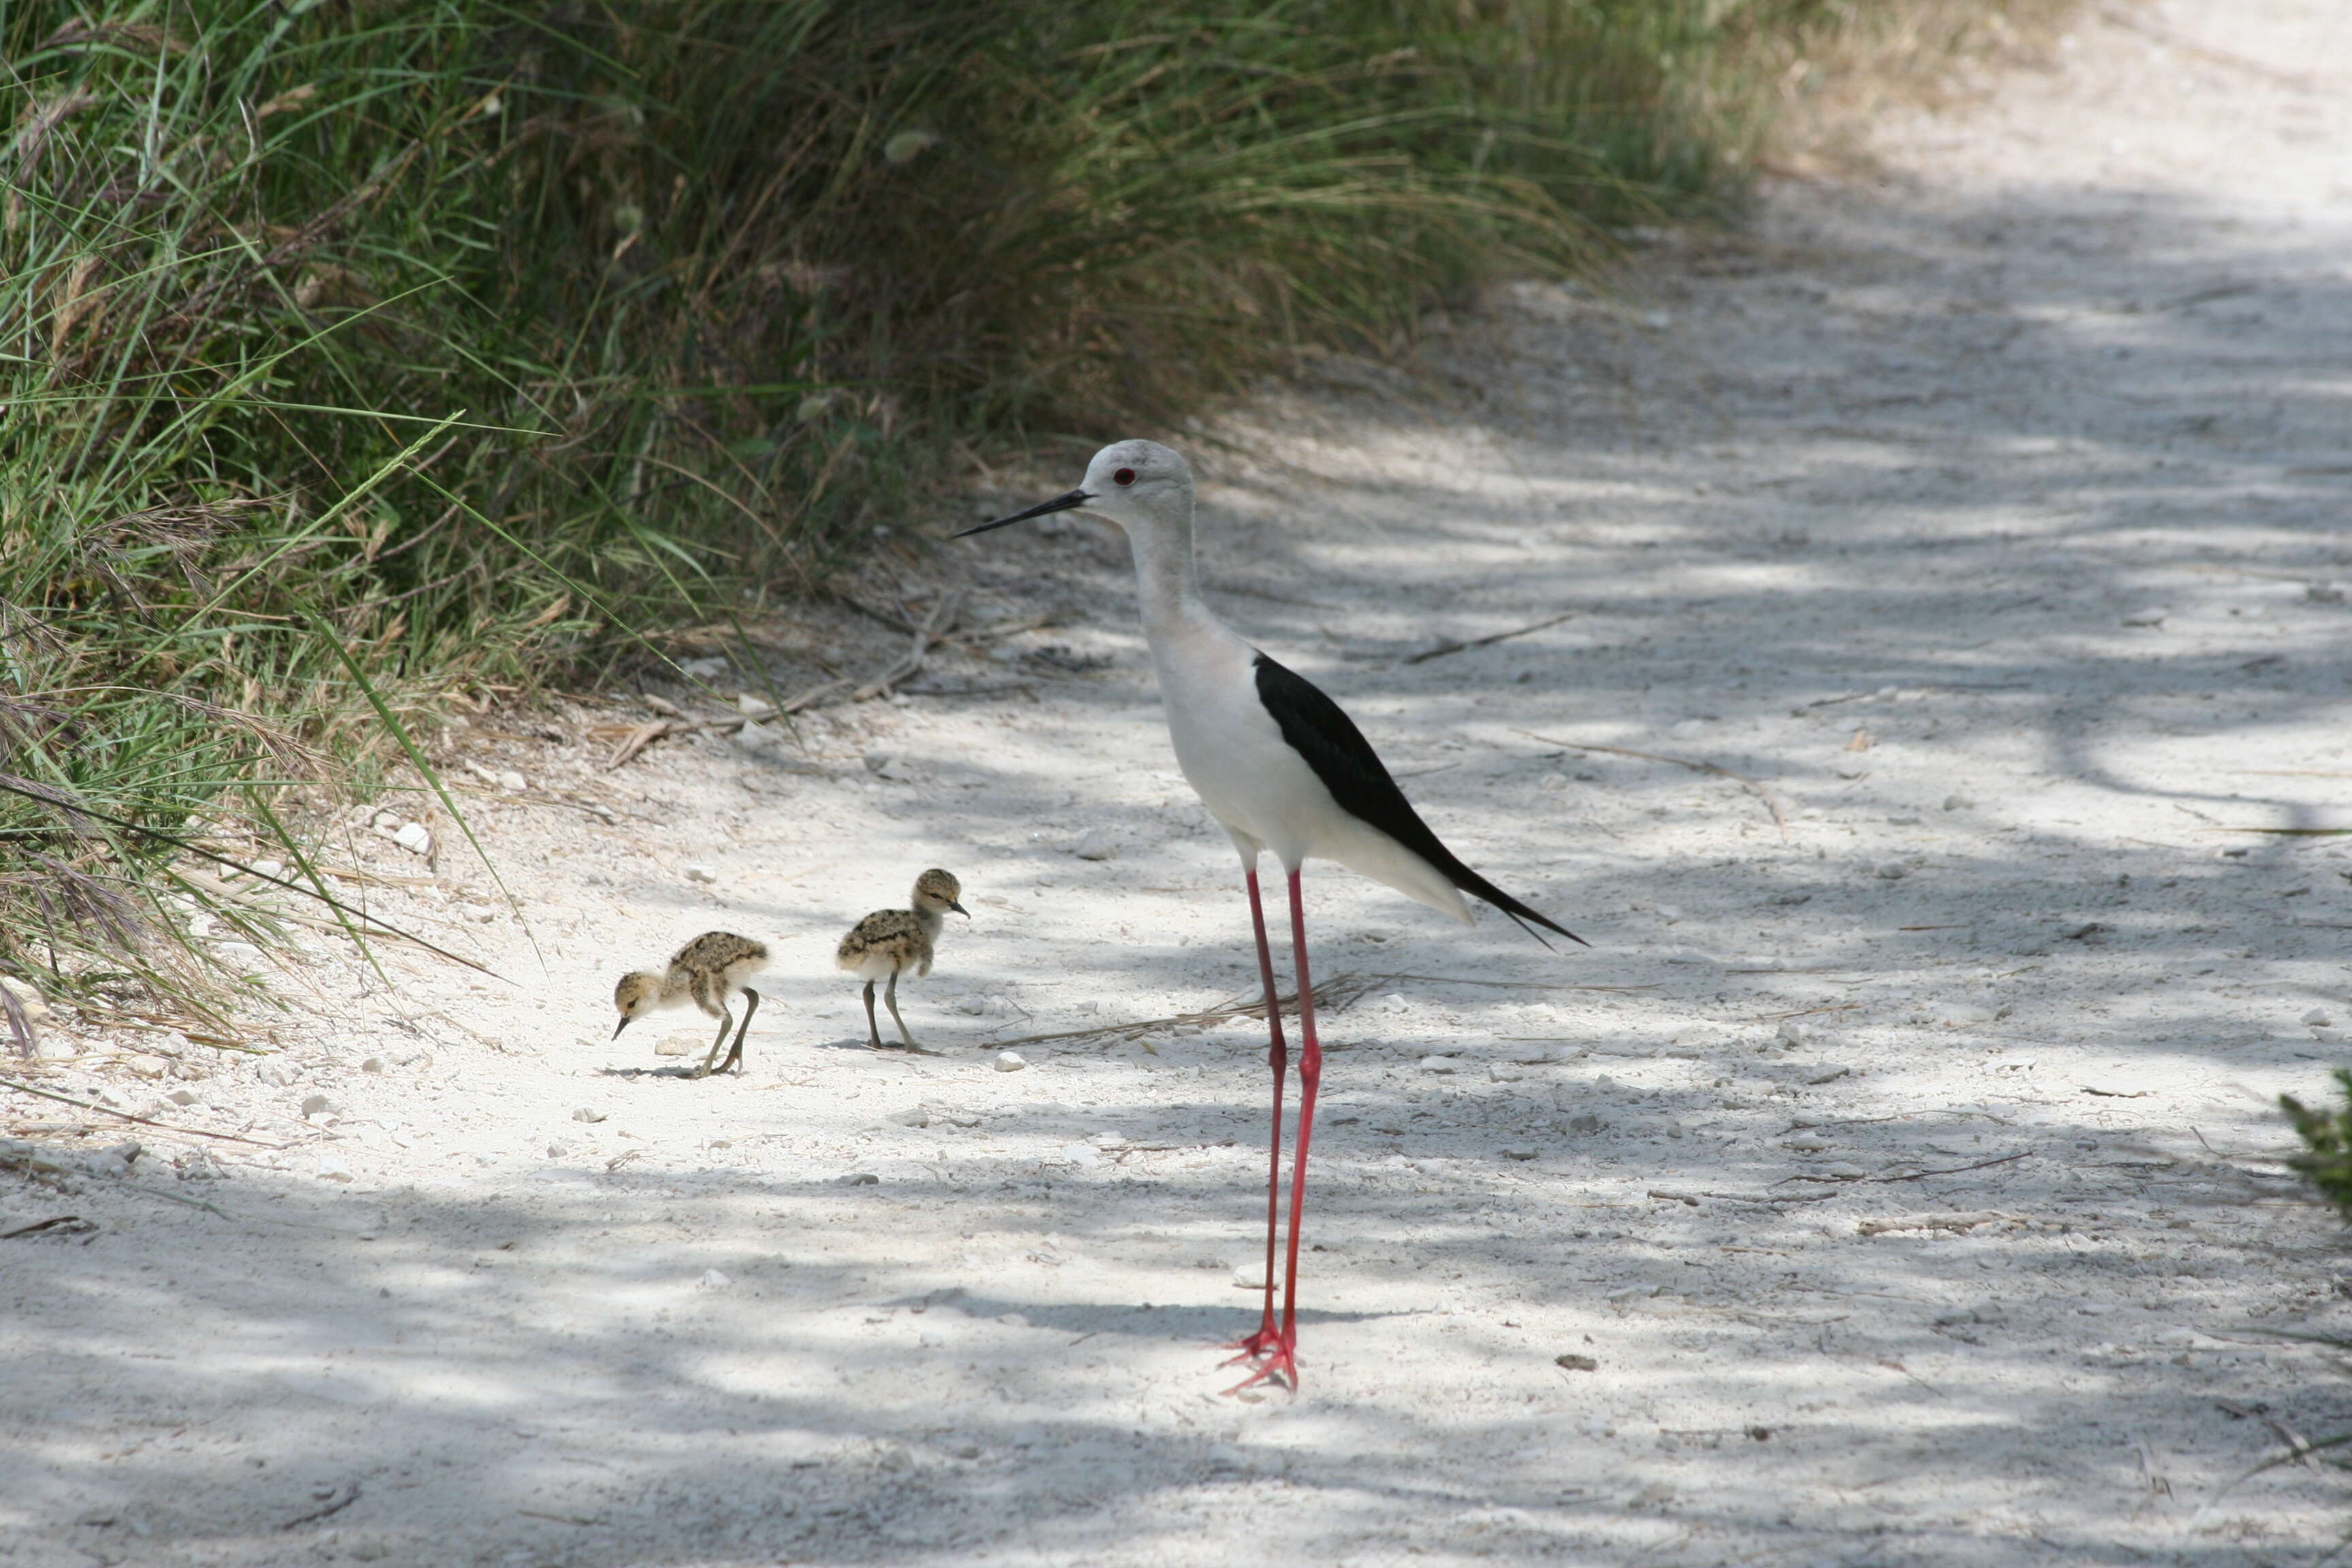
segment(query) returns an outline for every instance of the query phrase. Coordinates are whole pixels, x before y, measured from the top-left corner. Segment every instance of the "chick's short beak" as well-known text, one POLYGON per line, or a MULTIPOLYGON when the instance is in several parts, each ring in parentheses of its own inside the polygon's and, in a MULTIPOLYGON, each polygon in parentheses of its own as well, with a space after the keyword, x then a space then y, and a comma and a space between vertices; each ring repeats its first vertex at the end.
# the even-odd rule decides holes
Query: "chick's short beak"
POLYGON ((948 908, 970 920, 969 912, 959 901, 950 900, 948 908))
POLYGON ((612 1037, 616 1040, 621 1033, 632 1020, 628 1016, 624 1015, 617 1023, 612 1037))
POLYGON ((1080 507, 1095 498, 1081 488, 1006 517, 980 523, 959 531, 950 537, 964 537, 1056 512, 1080 507))

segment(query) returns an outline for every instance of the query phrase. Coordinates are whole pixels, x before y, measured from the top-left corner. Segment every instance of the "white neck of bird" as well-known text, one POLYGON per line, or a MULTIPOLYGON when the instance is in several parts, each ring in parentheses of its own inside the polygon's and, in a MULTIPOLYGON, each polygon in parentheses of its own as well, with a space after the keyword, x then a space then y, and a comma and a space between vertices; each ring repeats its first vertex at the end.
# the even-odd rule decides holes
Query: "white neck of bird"
POLYGON ((1200 596, 1194 555, 1192 520, 1188 516, 1172 520, 1154 520, 1150 525, 1127 530, 1139 583, 1139 610, 1148 630, 1209 614, 1200 596))

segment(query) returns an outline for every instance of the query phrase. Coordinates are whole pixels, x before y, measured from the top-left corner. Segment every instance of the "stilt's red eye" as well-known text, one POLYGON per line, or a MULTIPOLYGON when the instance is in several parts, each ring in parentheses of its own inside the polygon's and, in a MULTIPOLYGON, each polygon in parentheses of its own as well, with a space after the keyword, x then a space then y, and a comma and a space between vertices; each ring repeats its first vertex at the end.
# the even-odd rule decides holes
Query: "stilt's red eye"
POLYGON ((1122 468, 1115 471, 1113 476, 1115 482, 1123 487, 1131 485, 1135 481, 1136 476, 1134 469, 1122 468))

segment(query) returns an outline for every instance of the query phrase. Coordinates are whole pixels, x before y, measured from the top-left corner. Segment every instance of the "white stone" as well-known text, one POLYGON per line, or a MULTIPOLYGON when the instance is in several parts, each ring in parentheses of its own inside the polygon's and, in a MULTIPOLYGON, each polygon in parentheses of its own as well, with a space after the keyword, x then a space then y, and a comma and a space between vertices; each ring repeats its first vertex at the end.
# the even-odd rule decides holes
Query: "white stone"
POLYGON ((730 1286, 732 1281, 730 1276, 715 1268, 705 1270, 697 1281, 698 1287, 706 1289, 720 1289, 730 1286))
POLYGON ((394 841, 410 853, 421 856, 429 854, 433 846, 432 835, 425 826, 419 823, 411 822, 401 826, 393 835, 394 841))
POLYGON ((697 1035, 685 1032, 677 1032, 659 1037, 655 1046, 655 1055, 665 1057, 687 1057, 707 1048, 708 1041, 697 1035))
POLYGON ((573 1121, 584 1123, 598 1123, 606 1120, 608 1113, 599 1109, 585 1106, 576 1109, 572 1114, 573 1121))
POLYGON ((1814 1037, 1812 1027, 1794 1018, 1780 1020, 1776 1034, 1780 1040, 1792 1047, 1804 1045, 1814 1037))
POLYGON ((1007 1050, 998 1053, 993 1061, 993 1068, 1000 1072, 1013 1072, 1022 1070, 1028 1065, 1024 1058, 1015 1052, 1007 1050))
POLYGON ((1421 1058, 1417 1064, 1420 1069, 1433 1074, 1445 1075, 1456 1073, 1459 1069, 1459 1063, 1442 1056, 1432 1055, 1421 1058))
POLYGON ((715 884, 718 879, 714 868, 699 864, 688 866, 684 869, 684 875, 688 881, 703 884, 715 884))
POLYGON ((2325 1027, 2330 1026, 2333 1021, 2331 1016, 2324 1008, 2314 1008, 2302 1016, 2302 1023, 2307 1026, 2325 1027))
POLYGON ((1075 846, 1072 851, 1077 858, 1093 861, 1102 861, 1115 858, 1118 853, 1117 843, 1106 834, 1097 831, 1087 835, 1075 846))
POLYGON ((887 1113, 884 1120, 896 1124, 914 1128, 922 1128, 929 1125, 932 1119, 930 1112, 920 1105, 887 1113))

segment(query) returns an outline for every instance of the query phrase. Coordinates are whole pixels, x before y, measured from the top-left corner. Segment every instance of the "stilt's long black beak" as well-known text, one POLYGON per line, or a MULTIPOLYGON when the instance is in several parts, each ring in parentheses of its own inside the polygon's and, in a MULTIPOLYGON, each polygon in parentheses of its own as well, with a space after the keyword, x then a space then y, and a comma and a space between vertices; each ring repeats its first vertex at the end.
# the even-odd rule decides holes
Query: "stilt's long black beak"
POLYGON ((624 1015, 617 1024, 612 1037, 616 1040, 621 1033, 632 1020, 629 1016, 624 1015))
POLYGON ((969 919, 971 918, 968 910, 957 901, 950 900, 948 907, 954 911, 969 919))
POLYGON ((951 537, 960 538, 989 531, 1032 519, 1083 506, 1095 497, 1081 489, 1075 490, 1003 518, 980 523, 956 531, 951 537))

